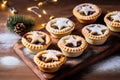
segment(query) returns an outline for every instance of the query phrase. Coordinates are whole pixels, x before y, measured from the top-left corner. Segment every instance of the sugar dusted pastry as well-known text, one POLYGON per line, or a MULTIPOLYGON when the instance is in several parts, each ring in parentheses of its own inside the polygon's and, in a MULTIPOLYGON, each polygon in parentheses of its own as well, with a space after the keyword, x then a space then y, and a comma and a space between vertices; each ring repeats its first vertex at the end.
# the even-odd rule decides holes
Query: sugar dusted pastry
POLYGON ((55 50, 45 50, 43 51, 42 51, 38 53, 36 53, 38 54, 34 56, 34 61, 40 70, 44 72, 49 72, 50 73, 58 71, 62 65, 66 62, 66 56, 60 52, 55 50))
POLYGON ((87 47, 87 43, 82 37, 75 35, 69 35, 62 37, 58 42, 58 46, 61 50, 63 53, 64 54, 68 57, 76 57, 82 54, 83 52, 87 47))
POLYGON ((110 30, 116 32, 120 32, 120 11, 112 11, 114 12, 109 12, 104 18, 104 20, 106 24, 110 30))
POLYGON ((105 44, 105 42, 109 36, 110 34, 110 30, 105 26, 101 24, 92 24, 85 26, 82 30, 82 34, 83 34, 86 40, 89 44, 98 45, 102 45, 104 42, 105 44))
POLYGON ((46 28, 46 29, 52 36, 52 37, 56 38, 60 38, 71 33, 74 29, 75 25, 72 21, 66 18, 64 18, 60 17, 62 18, 57 18, 53 19, 47 23, 46 28))
POLYGON ((90 3, 82 3, 84 4, 80 4, 76 6, 73 10, 73 15, 77 18, 80 23, 86 23, 86 24, 95 22, 99 16, 100 16, 102 11, 101 10, 98 6, 90 3))
POLYGON ((33 31, 26 33, 22 38, 22 43, 30 52, 35 53, 39 52, 40 51, 47 49, 47 47, 51 44, 51 40, 50 36, 43 32, 39 31, 33 31))

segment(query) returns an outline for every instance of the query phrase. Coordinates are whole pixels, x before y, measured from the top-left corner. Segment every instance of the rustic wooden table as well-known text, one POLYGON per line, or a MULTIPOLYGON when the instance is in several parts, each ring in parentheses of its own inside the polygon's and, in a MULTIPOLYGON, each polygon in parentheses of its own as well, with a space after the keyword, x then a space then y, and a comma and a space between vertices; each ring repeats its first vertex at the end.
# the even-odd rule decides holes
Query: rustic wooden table
MULTIPOLYGON (((39 80, 39 78, 26 66, 23 62, 15 53, 12 48, 13 45, 16 40, 20 38, 20 37, 14 34, 9 32, 6 26, 6 21, 8 16, 12 14, 7 10, 9 9, 4 9, 0 8, 0 80, 39 80)), ((48 14, 46 15, 48 16, 41 15, 45 18, 39 18, 34 14, 28 11, 27 10, 28 7, 37 5, 37 4, 40 0, 10 0, 7 2, 11 5, 9 6, 13 6, 18 10, 18 14, 28 15, 34 17, 36 20, 36 25, 34 29, 35 30, 41 29, 40 28, 40 24, 49 21, 47 20, 49 15, 53 15, 57 17, 62 17, 60 16, 68 17, 72 16, 72 10, 76 5, 84 2, 88 2, 96 4, 102 8, 103 12, 107 12, 115 10, 120 10, 120 4, 119 0, 112 0, 114 1, 106 0, 100 0, 102 1, 94 0, 58 0, 58 2, 56 3, 49 3, 45 4, 42 8, 46 10, 48 14)), ((116 52, 110 56, 101 61, 95 64, 90 66, 70 77, 69 76, 69 80, 120 80, 120 57, 119 52, 120 51, 116 52)), ((39 12, 41 13, 40 10, 39 12)))

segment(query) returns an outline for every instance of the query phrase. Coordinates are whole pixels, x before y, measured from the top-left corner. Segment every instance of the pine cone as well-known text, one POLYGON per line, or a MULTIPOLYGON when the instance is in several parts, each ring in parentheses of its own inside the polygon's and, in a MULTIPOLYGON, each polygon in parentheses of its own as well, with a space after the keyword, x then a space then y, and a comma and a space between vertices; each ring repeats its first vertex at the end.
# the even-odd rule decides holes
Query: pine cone
POLYGON ((14 28, 14 32, 21 36, 23 36, 26 32, 26 25, 25 27, 24 23, 17 23, 15 27, 14 28))

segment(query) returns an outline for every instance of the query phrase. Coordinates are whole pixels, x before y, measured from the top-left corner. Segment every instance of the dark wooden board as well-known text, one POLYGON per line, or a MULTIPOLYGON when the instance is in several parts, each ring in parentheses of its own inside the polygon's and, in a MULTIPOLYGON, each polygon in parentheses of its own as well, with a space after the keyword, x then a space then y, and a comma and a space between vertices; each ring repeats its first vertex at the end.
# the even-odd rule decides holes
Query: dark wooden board
MULTIPOLYGON (((81 56, 74 58, 68 58, 66 62, 61 68, 60 70, 54 73, 45 73, 40 71, 37 67, 33 61, 33 57, 34 55, 27 52, 25 47, 22 44, 20 40, 15 43, 13 49, 15 50, 16 54, 18 54, 20 57, 32 70, 40 79, 45 80, 49 79, 56 80, 63 80, 63 78, 69 76, 86 67, 102 59, 111 54, 120 49, 120 42, 119 44, 120 38, 120 33, 117 33, 111 32, 111 34, 106 43, 102 45, 98 46, 88 45, 87 49, 84 52, 81 56)), ((84 27, 84 25, 79 23, 75 18, 73 15, 72 17, 69 18, 74 21, 76 24, 75 30, 71 33, 74 34, 82 36, 81 31, 82 27, 84 27)), ((53 39, 52 38, 53 42, 49 47, 48 49, 53 49, 60 50, 57 46, 58 39, 53 39)), ((103 19, 103 16, 105 15, 101 15, 100 18, 94 23, 99 23, 103 24, 105 23, 101 20, 99 19, 103 19)), ((49 33, 44 29, 42 30, 41 31, 47 32, 45 33, 49 33)))

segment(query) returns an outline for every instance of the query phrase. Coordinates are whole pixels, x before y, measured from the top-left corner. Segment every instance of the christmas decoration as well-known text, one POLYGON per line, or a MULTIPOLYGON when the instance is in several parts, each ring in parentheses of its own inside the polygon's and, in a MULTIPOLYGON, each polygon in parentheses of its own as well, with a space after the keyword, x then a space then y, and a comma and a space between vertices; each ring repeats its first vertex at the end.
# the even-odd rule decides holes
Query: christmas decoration
POLYGON ((1 5, 2 9, 4 9, 8 8, 8 9, 13 15, 18 13, 18 12, 15 7, 13 7, 8 4, 8 0, 2 0, 2 4, 1 5))
POLYGON ((9 10, 14 16, 14 14, 18 14, 18 12, 14 7, 10 7, 12 8, 9 8, 9 10))
MULTIPOLYGON (((39 18, 43 17, 46 22, 47 22, 47 20, 46 15, 48 17, 50 18, 47 18, 51 20, 52 18, 53 20, 53 15, 48 15, 47 11, 41 7, 43 6, 43 5, 50 2, 55 3, 59 1, 57 0, 45 0, 41 2, 39 2, 37 6, 32 6, 27 8, 27 10, 32 12, 38 16, 39 18), (41 8, 42 14, 37 12, 33 9, 39 9, 40 10, 41 8), (41 14, 45 15, 45 16, 41 16, 43 15, 41 14)), ((36 1, 37 0, 35 0, 35 1, 36 1)))
POLYGON ((39 2, 38 5, 38 6, 42 6, 47 3, 51 2, 55 2, 54 3, 58 2, 58 0, 43 0, 43 2, 39 2))
POLYGON ((9 16, 7 21, 7 25, 8 29, 12 32, 14 32, 21 36, 32 29, 32 28, 35 24, 35 20, 33 18, 21 15, 16 15, 12 16, 9 16))
POLYGON ((2 0, 2 5, 1 3, 2 8, 5 8, 8 2, 7 0, 2 0))
POLYGON ((25 27, 24 23, 17 23, 15 27, 14 28, 14 32, 21 36, 25 34, 26 32, 26 25, 25 27))
POLYGON ((39 9, 39 7, 37 6, 33 6, 28 8, 27 9, 27 10, 32 12, 38 16, 40 18, 43 16, 34 10, 32 9, 39 9))

